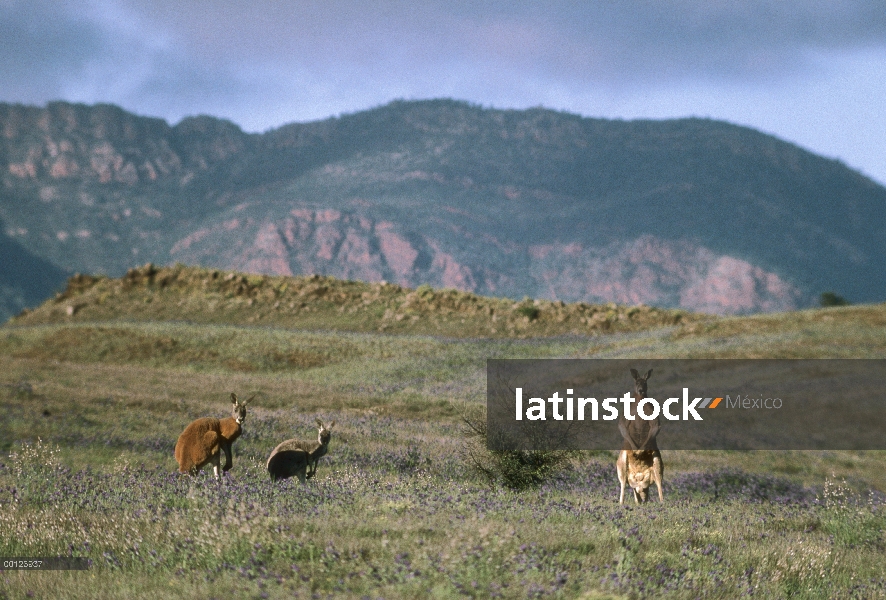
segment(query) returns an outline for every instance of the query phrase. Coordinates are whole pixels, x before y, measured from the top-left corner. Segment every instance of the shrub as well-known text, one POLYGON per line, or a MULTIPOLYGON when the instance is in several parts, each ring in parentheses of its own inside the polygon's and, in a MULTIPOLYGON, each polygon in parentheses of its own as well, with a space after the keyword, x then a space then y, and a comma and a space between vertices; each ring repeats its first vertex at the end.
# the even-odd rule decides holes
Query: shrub
POLYGON ((844 298, 831 291, 827 291, 822 293, 820 297, 820 304, 822 307, 841 306, 846 306, 850 305, 850 302, 844 298))
POLYGON ((516 310, 517 314, 526 317, 531 321, 537 319, 540 312, 538 308, 532 305, 525 304, 520 306, 516 310))
POLYGON ((561 450, 491 450, 487 448, 488 433, 485 408, 464 414, 462 418, 465 427, 464 434, 465 438, 464 457, 470 469, 481 476, 493 487, 500 485, 515 490, 521 490, 539 486, 560 471, 568 462, 571 453, 561 450))

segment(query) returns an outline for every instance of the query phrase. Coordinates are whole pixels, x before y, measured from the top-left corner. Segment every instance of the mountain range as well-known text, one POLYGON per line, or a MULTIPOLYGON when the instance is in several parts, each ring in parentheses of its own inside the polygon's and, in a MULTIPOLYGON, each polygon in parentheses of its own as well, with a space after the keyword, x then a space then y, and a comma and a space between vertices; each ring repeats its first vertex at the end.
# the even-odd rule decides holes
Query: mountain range
POLYGON ((497 110, 453 100, 398 101, 367 111, 250 134, 228 121, 207 116, 189 117, 173 126, 161 119, 138 116, 111 105, 50 103, 43 107, 0 103, 0 319, 51 296, 74 271, 119 276, 135 265, 180 263, 277 275, 321 274, 370 282, 383 280, 412 288, 422 284, 503 297, 654 305, 723 314, 790 310, 814 305, 822 291, 833 291, 855 303, 886 300, 885 188, 844 165, 750 128, 708 119, 618 121, 589 118, 545 109, 497 110))

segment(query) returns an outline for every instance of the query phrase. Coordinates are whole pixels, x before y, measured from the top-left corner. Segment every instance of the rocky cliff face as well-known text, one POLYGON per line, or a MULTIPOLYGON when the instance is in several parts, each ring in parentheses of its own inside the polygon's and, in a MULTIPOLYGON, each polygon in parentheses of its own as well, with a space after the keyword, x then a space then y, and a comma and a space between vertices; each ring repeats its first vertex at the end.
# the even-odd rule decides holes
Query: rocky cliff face
POLYGON ((46 181, 67 180, 83 182, 135 184, 152 182, 169 177, 186 178, 193 177, 194 173, 246 149, 248 136, 231 123, 208 117, 187 118, 175 127, 170 127, 164 120, 139 117, 112 105, 85 106, 53 101, 43 109, 31 106, 0 104, 1 145, 7 172, 15 178, 46 181))
POLYGON ((3 124, 2 133, 8 173, 20 179, 45 180, 75 179, 107 183, 112 181, 131 185, 141 181, 152 181, 162 177, 181 173, 183 158, 176 153, 171 144, 171 129, 163 120, 138 118, 112 106, 87 107, 52 102, 45 109, 7 104, 0 109, 0 120, 3 124))
POLYGON ((614 302, 632 305, 679 306, 716 314, 738 314, 792 310, 810 302, 801 289, 775 275, 738 258, 725 256, 686 241, 667 241, 647 234, 633 241, 612 243, 602 248, 585 247, 579 243, 515 246, 490 237, 486 242, 481 256, 449 251, 447 242, 424 233, 408 231, 399 224, 332 209, 320 210, 294 209, 282 219, 255 221, 245 216, 224 221, 211 228, 200 229, 175 243, 170 252, 177 262, 277 275, 321 273, 344 279, 389 282, 412 288, 422 284, 516 298, 527 296, 566 301, 614 302))
POLYGON ((178 262, 229 266, 236 270, 284 275, 322 273, 345 279, 369 281, 386 281, 409 287, 415 287, 425 282, 433 286, 475 291, 492 289, 487 280, 501 279, 501 275, 480 267, 463 264, 446 252, 442 242, 405 229, 391 221, 376 221, 369 217, 333 209, 316 210, 297 208, 281 219, 256 221, 248 217, 233 218, 206 229, 201 229, 176 242, 170 253, 178 262))
MULTIPOLYGON (((784 310, 810 306, 821 291, 832 290, 858 303, 886 298, 886 274, 879 266, 886 257, 886 190, 837 162, 827 160, 753 130, 707 120, 617 122, 591 119, 539 109, 524 111, 487 110, 454 101, 398 102, 370 111, 314 123, 288 125, 261 135, 246 134, 232 123, 206 116, 189 118, 176 125, 130 114, 114 106, 52 103, 43 108, 0 104, 0 219, 5 237, 33 259, 35 271, 122 273, 135 264, 180 262, 279 275, 316 273, 369 281, 387 281, 413 287, 422 284, 515 298, 527 296, 569 301, 640 303, 726 314, 784 310)), ((8 313, 28 299, 9 277, 3 283, 8 313)))

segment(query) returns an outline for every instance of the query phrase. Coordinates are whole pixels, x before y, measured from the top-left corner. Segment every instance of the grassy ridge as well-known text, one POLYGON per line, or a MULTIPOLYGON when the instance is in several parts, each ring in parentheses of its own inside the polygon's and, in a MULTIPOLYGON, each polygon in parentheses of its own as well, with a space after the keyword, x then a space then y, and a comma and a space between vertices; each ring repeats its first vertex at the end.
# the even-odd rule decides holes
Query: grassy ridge
POLYGON ((680 310, 664 310, 648 306, 590 305, 526 299, 522 301, 485 297, 450 289, 436 290, 424 285, 414 290, 386 283, 369 284, 315 275, 299 277, 265 276, 181 266, 159 268, 148 264, 118 279, 78 275, 70 279, 66 290, 33 311, 25 311, 12 321, 17 324, 134 319, 148 321, 182 320, 205 323, 272 325, 285 328, 423 334, 457 337, 525 337, 643 330, 652 327, 698 320, 702 318, 680 310))
MULTIPOLYGON (((727 319, 692 316, 631 330, 630 320, 613 319, 611 329, 554 337, 543 326, 546 306, 522 330, 515 325, 513 336, 549 333, 528 339, 476 336, 491 316, 470 335, 428 336, 422 329, 434 316, 395 321, 418 331, 396 335, 346 330, 348 309, 327 308, 316 297, 304 306, 330 318, 331 325, 283 315, 282 326, 251 319, 250 307, 262 315, 277 303, 258 299, 274 281, 256 284, 249 296, 230 296, 231 309, 197 312, 205 293, 151 282, 82 278, 82 285, 0 329, 0 555, 88 556, 94 563, 89 572, 0 572, 0 597, 125 598, 151 594, 180 598, 318 596, 323 597, 544 597, 583 598, 886 597, 883 452, 734 452, 668 451, 663 438, 666 504, 618 508, 613 456, 606 452, 577 454, 561 477, 532 492, 493 491, 464 469, 460 414, 485 399, 485 359, 509 357, 883 357, 886 344, 886 306, 863 306, 727 319), (173 443, 188 421, 203 415, 225 416, 228 392, 258 393, 234 450, 234 467, 220 488, 205 475, 193 481, 174 475, 173 443), (283 438, 315 436, 315 417, 338 420, 329 452, 310 484, 270 484, 263 469, 268 452, 283 438)), ((318 284, 337 290, 338 282, 308 278, 288 283, 300 291, 318 284)), ((390 289, 392 307, 416 292, 390 289)))

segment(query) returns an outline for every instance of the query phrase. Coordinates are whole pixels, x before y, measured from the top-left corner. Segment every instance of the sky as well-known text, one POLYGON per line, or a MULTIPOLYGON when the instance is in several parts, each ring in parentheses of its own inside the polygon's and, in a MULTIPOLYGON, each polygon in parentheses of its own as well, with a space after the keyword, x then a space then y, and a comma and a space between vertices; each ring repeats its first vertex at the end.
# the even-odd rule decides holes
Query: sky
POLYGON ((599 0, 550 1, 492 0, 237 0, 57 0, 0 0, 0 101, 42 105, 51 100, 116 104, 137 114, 162 117, 173 124, 189 115, 206 114, 229 119, 251 133, 368 109, 399 99, 453 98, 492 108, 517 109, 541 106, 591 117, 616 119, 706 117, 752 127, 853 167, 882 184, 886 184, 886 6, 882 0, 599 0))

